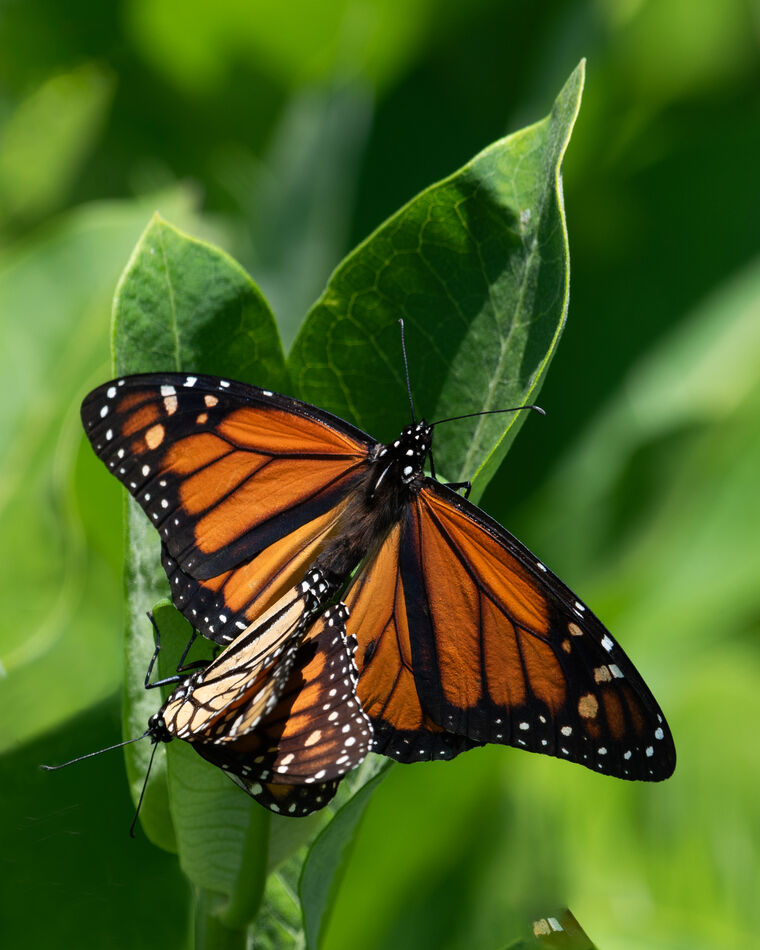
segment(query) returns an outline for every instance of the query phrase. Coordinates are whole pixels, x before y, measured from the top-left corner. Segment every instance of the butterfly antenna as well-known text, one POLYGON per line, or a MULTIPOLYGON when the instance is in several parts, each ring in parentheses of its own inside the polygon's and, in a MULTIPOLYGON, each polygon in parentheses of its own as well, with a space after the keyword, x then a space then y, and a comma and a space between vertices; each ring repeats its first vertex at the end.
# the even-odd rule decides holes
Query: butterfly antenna
POLYGON ((103 753, 117 749, 145 738, 150 734, 150 730, 148 730, 140 736, 127 740, 93 752, 82 755, 62 764, 56 765, 40 765, 40 769, 51 771, 58 770, 85 759, 99 755, 103 753))
POLYGON ((428 424, 433 426, 448 422, 490 414, 495 414, 511 412, 518 412, 524 410, 532 410, 537 412, 544 417, 546 414, 545 410, 537 405, 530 404, 522 406, 495 410, 487 410, 446 418, 428 424))
POLYGON ((401 343, 403 358, 405 373, 407 392, 410 406, 412 425, 416 420, 413 398, 411 389, 405 340, 405 330, 403 318, 399 318, 399 322, 401 335, 401 343))
POLYGON ((131 824, 129 833, 131 838, 135 838, 135 829, 143 801, 149 778, 154 759, 158 745, 158 741, 154 741, 153 750, 151 754, 148 767, 143 784, 136 810, 133 820, 131 824))

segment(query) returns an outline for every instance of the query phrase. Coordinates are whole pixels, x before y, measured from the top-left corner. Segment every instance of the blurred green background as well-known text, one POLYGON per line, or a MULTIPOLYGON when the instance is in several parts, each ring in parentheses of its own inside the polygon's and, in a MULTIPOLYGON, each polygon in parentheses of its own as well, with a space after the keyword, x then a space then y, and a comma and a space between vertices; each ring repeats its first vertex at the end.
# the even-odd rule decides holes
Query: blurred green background
POLYGON ((455 169, 492 140, 543 116, 578 59, 589 57, 585 99, 564 167, 572 268, 570 320, 540 399, 549 416, 526 425, 482 505, 526 542, 598 612, 637 663, 669 717, 680 755, 676 775, 663 786, 626 785, 566 764, 501 748, 478 749, 452 762, 392 769, 368 810, 325 941, 326 950, 503 948, 538 918, 567 903, 600 948, 749 948, 760 933, 760 748, 760 306, 760 4, 755 0, 547 0, 540 4, 486 0, 328 0, 277 5, 250 0, 121 0, 114 2, 27 0, 0 8, 0 543, 2 547, 0 646, 0 786, 2 793, 0 927, 9 946, 183 947, 188 924, 188 895, 174 858, 125 835, 133 811, 118 753, 50 777, 36 765, 64 759, 119 739, 121 491, 82 442, 77 405, 86 391, 109 375, 109 311, 116 280, 152 211, 227 248, 249 271, 272 303, 288 346, 302 317, 342 255, 415 192, 455 169))

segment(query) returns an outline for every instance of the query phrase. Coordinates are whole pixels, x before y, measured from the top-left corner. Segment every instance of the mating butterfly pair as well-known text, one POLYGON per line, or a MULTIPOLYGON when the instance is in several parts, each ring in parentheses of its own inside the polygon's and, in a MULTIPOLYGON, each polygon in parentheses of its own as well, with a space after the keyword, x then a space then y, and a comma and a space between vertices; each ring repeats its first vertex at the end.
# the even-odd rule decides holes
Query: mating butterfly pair
POLYGON ((393 444, 381 445, 352 425, 311 405, 245 384, 209 377, 171 373, 127 377, 99 387, 84 400, 81 419, 98 455, 136 498, 161 534, 163 560, 176 606, 204 636, 228 646, 315 569, 328 587, 320 607, 338 594, 349 608, 348 633, 356 639, 357 694, 373 728, 372 749, 404 762, 450 757, 490 741, 565 758, 617 777, 646 780, 666 779, 675 767, 675 746, 660 709, 635 667, 596 617, 524 546, 478 508, 422 471, 431 451, 433 426, 422 422, 407 426, 393 444))

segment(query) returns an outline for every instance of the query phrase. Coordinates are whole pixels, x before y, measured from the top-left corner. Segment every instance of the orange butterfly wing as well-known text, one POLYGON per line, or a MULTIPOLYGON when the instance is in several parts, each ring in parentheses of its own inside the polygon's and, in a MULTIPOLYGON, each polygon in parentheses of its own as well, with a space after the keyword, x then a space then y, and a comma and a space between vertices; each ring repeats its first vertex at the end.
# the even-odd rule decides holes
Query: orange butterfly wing
POLYGON ((229 643, 278 600, 303 577, 332 535, 342 511, 342 504, 268 546, 265 550, 216 577, 201 579, 183 571, 169 553, 166 546, 162 546, 162 562, 170 583, 174 603, 204 636, 223 644, 229 643))
POLYGON ((167 700, 160 714, 168 734, 189 741, 202 756, 228 773, 245 791, 270 810, 299 818, 323 806, 334 796, 341 778, 364 759, 372 744, 372 727, 356 696, 355 641, 345 635, 346 608, 341 604, 328 609, 305 633, 303 599, 299 591, 290 592, 267 618, 221 653, 207 669, 186 679, 167 700))
POLYGON ((359 693, 363 708, 372 721, 375 734, 374 750, 404 762, 450 758, 479 743, 444 730, 423 709, 418 695, 412 658, 412 647, 405 595, 398 568, 400 540, 404 532, 400 522, 393 528, 375 556, 361 567, 344 599, 350 611, 349 628, 358 641, 357 660, 360 676, 359 693))
POLYGON ((162 556, 175 604, 202 634, 226 644, 300 579, 329 538, 346 499, 366 471, 372 439, 348 423, 307 404, 253 386, 204 376, 172 374, 152 374, 126 377, 98 387, 84 399, 81 410, 83 426, 97 454, 138 501, 160 533, 163 546, 162 556))
MULTIPOLYGON (((434 480, 429 479, 412 503, 399 545, 399 569, 409 627, 414 630, 409 663, 422 710, 440 727, 478 742, 504 743, 574 761, 596 770, 631 779, 658 780, 668 777, 675 767, 675 746, 661 711, 635 667, 597 618, 517 540, 479 509, 434 480)), ((352 627, 359 640, 359 657, 368 645, 362 629, 352 627)), ((359 695, 363 700, 368 686, 360 680, 359 695)))
POLYGON ((279 699, 294 662, 298 647, 318 598, 302 585, 290 591, 202 670, 189 676, 178 685, 163 705, 160 715, 172 736, 191 742, 212 743, 223 746, 254 730, 279 699))

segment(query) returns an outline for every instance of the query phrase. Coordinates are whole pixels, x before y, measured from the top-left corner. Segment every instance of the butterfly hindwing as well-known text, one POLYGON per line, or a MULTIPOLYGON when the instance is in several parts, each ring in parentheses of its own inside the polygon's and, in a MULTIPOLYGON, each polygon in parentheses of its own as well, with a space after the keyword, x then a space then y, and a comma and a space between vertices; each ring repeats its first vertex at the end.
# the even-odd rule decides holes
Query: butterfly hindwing
POLYGON ((374 558, 360 570, 345 597, 350 612, 349 627, 358 641, 357 661, 360 671, 359 691, 364 709, 372 721, 375 735, 374 750, 403 762, 450 758, 480 743, 443 729, 423 710, 418 694, 412 658, 411 636, 405 595, 398 567, 402 524, 393 528, 374 558))
POLYGON ((421 704, 431 718, 445 729, 480 742, 502 743, 575 761, 599 771, 626 778, 652 780, 668 777, 675 765, 673 740, 657 703, 630 660, 593 613, 517 540, 479 509, 429 478, 413 504, 401 544, 399 563, 410 626, 416 631, 411 644, 412 666, 421 704))
MULTIPOLYGON (((362 761, 371 747, 372 727, 356 696, 355 642, 346 636, 347 609, 341 603, 327 611, 302 634, 292 629, 287 649, 278 646, 262 682, 259 644, 271 628, 263 624, 260 639, 251 643, 246 635, 226 650, 202 673, 189 678, 166 702, 161 713, 168 733, 189 741, 202 756, 228 773, 249 794, 271 810, 298 817, 320 808, 332 798, 343 775, 362 761), (205 689, 204 705, 198 707, 197 694, 205 689)), ((290 625, 294 608, 287 614, 281 610, 275 615, 284 636, 286 616, 290 625)))

